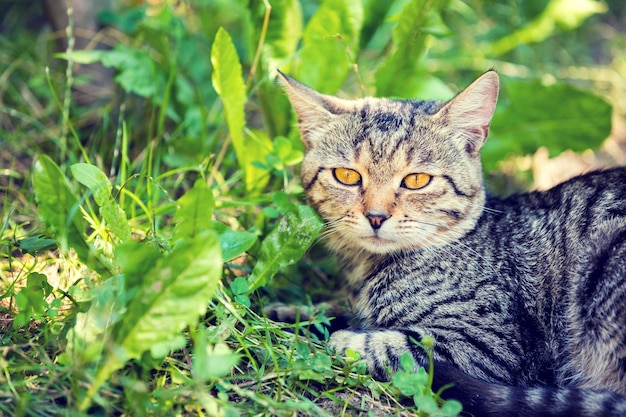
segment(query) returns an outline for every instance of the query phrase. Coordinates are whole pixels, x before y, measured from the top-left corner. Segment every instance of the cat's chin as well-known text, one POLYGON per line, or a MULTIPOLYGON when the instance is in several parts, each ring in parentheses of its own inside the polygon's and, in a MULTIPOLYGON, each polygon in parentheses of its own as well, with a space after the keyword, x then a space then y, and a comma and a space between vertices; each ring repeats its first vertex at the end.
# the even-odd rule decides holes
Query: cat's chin
POLYGON ((401 251, 405 248, 398 241, 386 239, 376 236, 371 237, 366 237, 359 240, 359 245, 364 249, 369 252, 380 255, 384 255, 393 253, 401 251))

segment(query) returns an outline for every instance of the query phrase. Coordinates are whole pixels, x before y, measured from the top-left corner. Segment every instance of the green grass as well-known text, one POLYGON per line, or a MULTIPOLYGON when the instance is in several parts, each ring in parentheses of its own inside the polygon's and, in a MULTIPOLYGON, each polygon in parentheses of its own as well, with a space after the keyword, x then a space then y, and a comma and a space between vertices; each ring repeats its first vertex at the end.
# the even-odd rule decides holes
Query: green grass
MULTIPOLYGON (((340 89, 357 98, 361 94, 446 98, 480 72, 495 66, 504 77, 504 88, 485 158, 485 166, 496 169, 508 154, 533 153, 540 144, 556 152, 597 147, 610 131, 610 105, 596 93, 610 92, 598 79, 624 65, 612 50, 624 45, 624 35, 608 37, 606 21, 624 14, 615 0, 608 13, 579 19, 572 27, 556 26, 504 52, 505 34, 532 29, 538 19, 551 19, 535 1, 510 1, 491 8, 480 2, 431 2, 423 0, 387 2, 344 0, 320 6, 314 0, 274 0, 269 15, 264 2, 188 1, 158 9, 122 8, 100 16, 110 26, 98 35, 112 50, 55 52, 54 35, 43 25, 34 30, 21 23, 36 18, 37 9, 11 1, 0 44, 0 415, 21 416, 138 415, 456 415, 456 403, 442 403, 429 387, 428 370, 414 372, 407 358, 390 383, 373 381, 355 351, 342 358, 325 347, 327 317, 318 311, 310 321, 289 324, 272 322, 263 316, 263 307, 275 300, 310 306, 333 295, 341 284, 335 266, 316 239, 322 223, 305 204, 297 170, 304 151, 287 101, 272 77, 277 67, 319 90, 334 94, 340 89), (90 83, 70 62, 98 62, 114 70, 115 94, 91 104, 78 100, 75 88, 90 83), (572 72, 572 68, 589 69, 572 84, 596 91, 592 93, 561 83, 551 85, 534 81, 550 75, 572 72), (565 116, 580 120, 575 127, 586 135, 574 143, 565 116), (591 45, 603 44, 601 63, 591 60, 591 45)), ((612 94, 618 98, 626 85, 622 77, 612 84, 612 94)))

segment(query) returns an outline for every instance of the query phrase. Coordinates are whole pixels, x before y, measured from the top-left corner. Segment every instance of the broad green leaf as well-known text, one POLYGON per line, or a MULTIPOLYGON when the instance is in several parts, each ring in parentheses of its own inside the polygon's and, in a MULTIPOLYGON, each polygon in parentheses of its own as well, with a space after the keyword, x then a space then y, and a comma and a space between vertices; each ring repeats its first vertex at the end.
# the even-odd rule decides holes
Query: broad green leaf
POLYGON ((69 187, 66 178, 56 164, 47 155, 41 155, 34 166, 33 181, 33 186, 40 216, 55 234, 55 238, 63 252, 73 249, 84 263, 101 274, 110 270, 110 266, 95 249, 88 244, 84 233, 87 228, 85 221, 80 215, 78 200, 69 187))
POLYGON ((146 21, 146 12, 148 8, 146 5, 141 7, 133 7, 126 9, 117 8, 101 10, 98 15, 98 19, 102 25, 107 27, 112 26, 119 28, 123 33, 130 34, 136 31, 138 26, 146 21))
POLYGON ((110 231, 122 242, 126 242, 131 240, 132 232, 125 212, 114 200, 112 196, 112 187, 106 175, 97 167, 93 165, 84 163, 79 163, 71 165, 70 169, 74 178, 90 190, 99 209, 100 214, 108 226, 110 231))
POLYGON ((211 61, 213 66, 212 81, 214 88, 222 100, 226 120, 239 165, 244 172, 246 183, 246 187, 249 191, 254 188, 254 184, 252 184, 250 170, 254 168, 249 160, 251 156, 245 144, 244 135, 245 120, 244 115, 244 107, 246 100, 246 89, 242 74, 242 69, 237 52, 230 36, 226 30, 220 27, 214 40, 211 51, 211 61))
POLYGON ((272 277, 278 272, 281 267, 294 263, 300 259, 316 238, 323 225, 321 221, 313 209, 307 206, 299 206, 285 215, 263 241, 261 245, 261 253, 249 279, 250 292, 267 284, 272 277))
POLYGON ((159 259, 154 268, 144 276, 144 283, 139 292, 129 303, 125 318, 114 331, 115 343, 124 350, 125 360, 137 358, 150 349, 152 345, 173 338, 187 326, 193 325, 206 310, 207 305, 214 293, 221 276, 222 261, 218 239, 214 232, 204 231, 177 246, 172 252, 159 259))
POLYGON ((252 233, 243 231, 236 231, 225 225, 219 222, 213 221, 210 229, 217 232, 221 248, 223 260, 227 262, 242 254, 249 249, 258 240, 257 236, 252 233))
POLYGON ((212 222, 212 215, 215 204, 212 191, 207 185, 206 181, 202 179, 198 179, 190 190, 177 200, 177 210, 174 216, 174 221, 178 223, 174 233, 174 241, 184 238, 192 237, 203 230, 210 230, 212 222))
POLYGON ((245 277, 239 276, 232 283, 231 281, 230 287, 236 301, 246 306, 246 307, 250 307, 251 303, 249 298, 247 294, 249 293, 249 286, 245 277))
MULTIPOLYGON (((262 42, 261 61, 255 70, 256 78, 259 82, 254 86, 260 110, 264 117, 264 128, 265 136, 273 137, 280 134, 286 134, 292 124, 291 117, 290 105, 284 92, 277 83, 272 81, 277 69, 291 74, 291 63, 302 38, 302 31, 303 23, 302 8, 299 0, 274 0, 267 2, 271 7, 267 29, 263 40, 263 28, 267 9, 265 0, 252 0, 249 7, 252 17, 251 25, 254 31, 254 42, 262 42)), ((264 148, 256 156, 256 161, 263 161, 267 152, 271 149, 271 140, 268 139, 264 148)), ((266 183, 269 175, 256 182, 259 190, 266 183)), ((257 132, 250 136, 259 137, 257 132)))
POLYGON ((299 358, 304 359, 308 359, 311 353, 311 349, 308 343, 301 341, 297 341, 296 344, 296 351, 298 355, 299 358))
POLYGON ((566 150, 581 151, 598 147, 611 132, 611 105, 599 97, 566 84, 545 86, 538 82, 507 81, 505 85, 506 102, 501 99, 491 124, 490 135, 482 150, 483 163, 486 170, 494 169, 496 163, 510 154, 532 154, 540 147, 547 147, 553 156, 566 150))
POLYGON ((559 30, 564 31, 576 29, 588 18, 594 14, 606 12, 607 7, 604 2, 593 0, 579 0, 575 1, 567 0, 551 0, 547 5, 544 11, 535 19, 516 31, 505 36, 492 44, 488 54, 498 56, 504 54, 521 45, 540 42, 548 38, 558 32, 559 30))
MULTIPOLYGON (((284 65, 285 60, 291 57, 295 52, 302 36, 302 30, 303 20, 301 7, 299 0, 271 0, 271 12, 264 42, 262 46, 262 59, 269 73, 273 73, 278 67, 278 65, 284 65)), ((265 3, 261 0, 253 0, 249 8, 254 11, 254 26, 257 33, 256 38, 260 39, 266 11, 265 3)), ((283 67, 283 71, 287 70, 283 67)))
POLYGON ((145 281, 144 277, 148 275, 155 266, 157 261, 163 256, 160 250, 155 245, 137 242, 130 242, 125 244, 119 245, 115 249, 115 258, 117 266, 124 272, 124 286, 127 291, 133 290, 142 286, 145 281))
POLYGON ((267 154, 271 153, 272 149, 272 141, 266 133, 261 130, 255 129, 247 129, 245 137, 246 139, 246 155, 248 167, 247 174, 248 190, 258 191, 262 189, 268 182, 270 178, 270 173, 265 169, 259 169, 256 165, 258 162, 264 160, 267 154))
POLYGON ((299 62, 295 74, 297 79, 321 92, 331 94, 336 93, 343 83, 348 73, 353 67, 347 51, 351 54, 353 60, 356 59, 359 49, 359 40, 360 32, 363 22, 363 6, 361 0, 325 0, 310 20, 305 28, 299 62))
POLYGON ((79 182, 87 187, 92 193, 97 205, 100 206, 104 205, 111 197, 112 187, 107 176, 97 167, 93 165, 84 163, 76 163, 71 166, 70 170, 74 178, 79 182))
MULTIPOLYGON (((367 0, 363 0, 364 14, 364 22, 360 41, 361 47, 365 47, 378 32, 385 32, 385 36, 382 37, 386 38, 390 35, 387 34, 388 30, 386 26, 386 17, 394 5, 394 1, 367 0)), ((382 49, 385 43, 373 45, 375 49, 382 49)))
POLYGON ((122 242, 130 241, 132 237, 132 233, 125 211, 111 198, 101 207, 99 211, 102 217, 105 221, 111 232, 122 242))
POLYGON ((42 236, 34 236, 32 237, 28 237, 20 240, 15 244, 19 249, 26 253, 30 253, 32 254, 38 251, 53 249, 56 245, 56 241, 52 239, 46 238, 42 236))
MULTIPOLYGON (((73 359, 79 363, 97 361, 102 360, 103 349, 106 344, 105 336, 115 324, 124 318, 128 296, 132 293, 125 289, 125 281, 123 275, 116 275, 102 282, 86 294, 89 300, 89 307, 87 311, 77 313, 75 324, 69 332, 67 337, 68 345, 68 352, 73 359)), ((141 262, 142 258, 135 258, 141 262)))
POLYGON ((423 60, 427 52, 428 40, 432 33, 438 33, 443 30, 441 26, 441 20, 438 15, 446 3, 433 0, 413 0, 404 7, 398 19, 397 24, 393 32, 393 49, 391 53, 381 65, 375 74, 376 96, 409 98, 418 96, 425 97, 424 92, 446 92, 443 84, 433 77, 428 75, 423 65, 423 60))
POLYGON ((130 275, 141 273, 141 276, 128 277, 135 283, 141 283, 131 295, 131 299, 125 301, 126 309, 122 318, 112 328, 108 328, 105 337, 109 339, 105 345, 112 347, 104 351, 105 358, 101 358, 94 380, 78 406, 80 410, 86 409, 100 388, 114 371, 122 367, 129 359, 137 359, 147 352, 156 354, 165 352, 161 347, 175 345, 179 339, 179 332, 188 326, 194 326, 201 315, 206 312, 207 306, 215 291, 221 276, 222 262, 217 234, 210 231, 204 231, 193 238, 184 241, 168 254, 157 259, 153 267, 145 273, 135 264, 123 272, 130 275))

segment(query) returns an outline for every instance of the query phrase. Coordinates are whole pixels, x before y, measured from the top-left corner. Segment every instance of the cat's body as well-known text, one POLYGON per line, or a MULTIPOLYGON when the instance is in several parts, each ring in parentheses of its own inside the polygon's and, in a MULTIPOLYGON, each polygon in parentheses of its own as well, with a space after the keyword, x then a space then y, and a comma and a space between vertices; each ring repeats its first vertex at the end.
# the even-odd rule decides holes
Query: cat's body
POLYGON ((479 155, 497 99, 498 80, 495 72, 488 72, 450 102, 402 102, 380 99, 349 101, 321 95, 285 77, 284 83, 298 116, 307 150, 301 176, 310 202, 327 222, 329 247, 337 254, 356 313, 363 323, 361 328, 336 331, 329 341, 340 352, 349 347, 361 353, 375 377, 386 378, 388 368, 398 369, 400 355, 409 350, 420 365, 426 365, 425 352, 411 341, 427 336, 435 337, 435 373, 438 384, 456 383, 448 394, 462 401, 467 410, 478 415, 509 416, 626 416, 626 168, 585 175, 546 191, 500 199, 488 196, 484 190, 479 155))

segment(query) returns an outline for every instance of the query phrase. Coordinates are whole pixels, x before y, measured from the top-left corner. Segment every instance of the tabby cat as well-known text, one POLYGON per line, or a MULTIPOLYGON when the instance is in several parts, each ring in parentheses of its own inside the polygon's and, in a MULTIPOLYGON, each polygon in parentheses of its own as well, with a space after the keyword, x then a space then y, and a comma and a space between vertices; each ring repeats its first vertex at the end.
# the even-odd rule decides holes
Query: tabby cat
POLYGON ((486 72, 449 102, 378 99, 346 100, 318 93, 281 73, 280 78, 299 119, 299 128, 306 148, 301 177, 309 202, 325 220, 328 245, 338 258, 353 307, 362 326, 333 332, 329 343, 341 353, 348 347, 360 352, 374 377, 388 379, 388 370, 398 369, 400 356, 408 350, 420 365, 428 364, 423 350, 412 342, 428 335, 435 339, 435 385, 454 384, 443 396, 460 400, 468 412, 478 416, 626 416, 626 167, 586 174, 543 192, 534 192, 501 199, 485 192, 479 151, 486 139, 498 96, 499 80, 495 71, 486 72))

